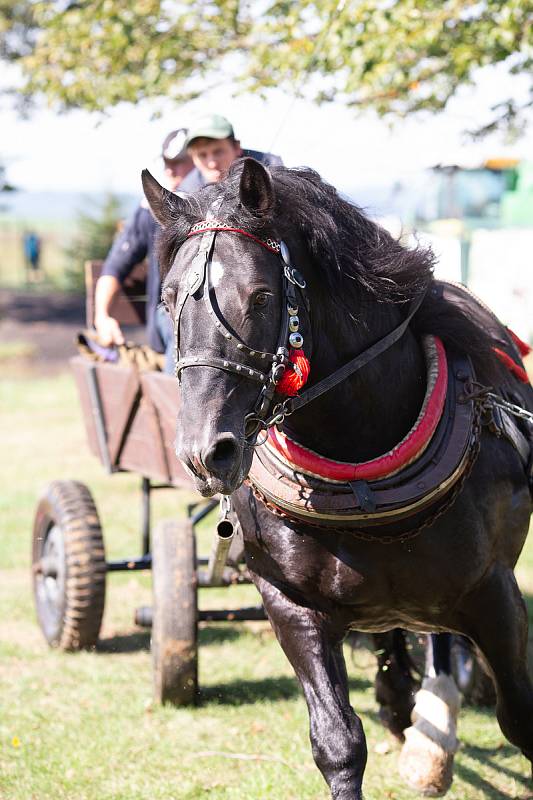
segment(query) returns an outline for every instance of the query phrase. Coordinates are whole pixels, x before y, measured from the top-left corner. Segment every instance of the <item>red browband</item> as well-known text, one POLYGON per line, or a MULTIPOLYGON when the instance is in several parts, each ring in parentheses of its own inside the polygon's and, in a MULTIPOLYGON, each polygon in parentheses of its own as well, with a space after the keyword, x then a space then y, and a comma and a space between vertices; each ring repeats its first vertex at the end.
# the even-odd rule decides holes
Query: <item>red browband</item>
POLYGON ((251 239, 262 246, 266 249, 276 254, 280 254, 280 243, 272 238, 261 239, 244 230, 220 223, 214 220, 210 221, 205 220, 193 225, 186 237, 188 238, 197 234, 203 233, 207 231, 217 231, 233 233, 237 233, 251 239))

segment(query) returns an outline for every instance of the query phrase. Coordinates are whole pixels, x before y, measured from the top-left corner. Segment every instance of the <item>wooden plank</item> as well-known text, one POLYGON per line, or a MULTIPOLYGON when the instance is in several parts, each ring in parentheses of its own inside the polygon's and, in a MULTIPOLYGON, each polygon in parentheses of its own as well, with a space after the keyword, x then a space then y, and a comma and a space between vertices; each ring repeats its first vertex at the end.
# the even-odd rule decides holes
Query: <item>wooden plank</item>
POLYGON ((161 430, 161 435, 166 453, 166 459, 170 474, 170 482, 177 486, 188 488, 193 488, 193 483, 191 478, 185 471, 177 457, 175 451, 176 424, 180 403, 180 397, 178 384, 176 378, 165 373, 147 372, 142 375, 143 394, 150 397, 157 411, 161 430))
MULTIPOLYGON (((145 261, 135 266, 124 282, 121 289, 114 299, 110 307, 110 314, 122 325, 142 325, 146 323, 146 292, 147 262, 145 261)), ((86 324, 88 328, 94 327, 94 299, 96 283, 102 271, 103 261, 86 261, 85 266, 86 308, 86 324)))
MULTIPOLYGON (((114 418, 110 427, 108 446, 109 456, 112 464, 118 466, 120 458, 120 452, 137 409, 141 390, 138 371, 132 366, 126 379, 122 384, 120 394, 121 402, 114 412, 114 418)), ((116 390, 116 386, 109 386, 109 379, 115 377, 110 373, 106 373, 107 383, 102 384, 102 393, 116 390)))
POLYGON ((92 406, 88 390, 87 377, 88 360, 80 356, 76 356, 70 359, 70 364, 73 371, 79 395, 82 416, 87 436, 90 451, 100 460, 100 452, 95 423, 92 411, 92 406))
MULTIPOLYGON (((132 367, 102 363, 97 363, 96 368, 103 409, 104 422, 112 465, 116 468, 137 473, 154 480, 189 489, 193 488, 192 481, 175 455, 176 420, 180 401, 178 384, 174 377, 158 372, 148 372, 137 374, 132 367)), ((75 356, 71 362, 79 392, 83 418, 91 451, 101 460, 101 456, 87 384, 87 371, 95 363, 81 356, 75 356)))

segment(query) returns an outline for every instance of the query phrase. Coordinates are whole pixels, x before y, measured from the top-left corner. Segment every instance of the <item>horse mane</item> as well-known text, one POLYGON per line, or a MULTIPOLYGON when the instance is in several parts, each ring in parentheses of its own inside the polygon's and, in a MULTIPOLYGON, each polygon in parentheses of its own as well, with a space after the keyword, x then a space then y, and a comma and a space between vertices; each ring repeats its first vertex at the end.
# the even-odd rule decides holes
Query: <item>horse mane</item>
MULTIPOLYGON (((339 303, 343 304, 352 322, 361 302, 361 290, 379 303, 382 311, 388 305, 406 304, 432 286, 435 256, 431 248, 419 245, 408 247, 367 216, 361 208, 341 196, 334 187, 322 180, 318 173, 309 168, 269 167, 275 193, 275 204, 268 214, 255 214, 239 202, 239 187, 243 161, 233 163, 227 176, 218 184, 209 185, 194 195, 186 198, 185 210, 171 227, 162 232, 159 243, 159 253, 163 272, 167 271, 192 225, 203 219, 213 202, 222 200, 217 217, 222 221, 243 229, 257 236, 274 235, 278 238, 289 240, 296 233, 304 241, 313 269, 325 291, 320 295, 325 307, 324 313, 334 313, 338 318, 339 303)), ((500 363, 493 353, 493 343, 487 332, 456 305, 429 290, 411 325, 417 334, 429 333, 437 335, 447 344, 471 357, 480 379, 494 382, 501 374, 500 363)))

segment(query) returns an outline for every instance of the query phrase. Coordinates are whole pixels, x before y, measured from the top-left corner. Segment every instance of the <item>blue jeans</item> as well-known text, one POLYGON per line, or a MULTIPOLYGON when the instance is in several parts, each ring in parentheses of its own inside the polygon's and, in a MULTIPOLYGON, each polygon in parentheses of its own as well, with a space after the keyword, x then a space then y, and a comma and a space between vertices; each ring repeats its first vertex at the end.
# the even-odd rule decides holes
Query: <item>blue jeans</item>
POLYGON ((169 314, 164 308, 160 307, 156 309, 156 316, 155 321, 156 327, 165 348, 165 363, 164 372, 170 374, 175 375, 175 341, 173 325, 169 314))

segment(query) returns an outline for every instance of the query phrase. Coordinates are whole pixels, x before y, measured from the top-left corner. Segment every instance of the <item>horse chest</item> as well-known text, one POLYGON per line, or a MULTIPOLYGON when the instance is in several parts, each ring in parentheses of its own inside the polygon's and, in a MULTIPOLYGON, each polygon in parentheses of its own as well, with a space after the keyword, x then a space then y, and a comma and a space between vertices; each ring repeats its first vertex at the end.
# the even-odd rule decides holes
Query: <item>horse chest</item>
POLYGON ((244 504, 237 498, 236 509, 243 528, 247 561, 252 571, 269 581, 286 587, 307 600, 347 605, 377 606, 387 604, 392 583, 387 569, 378 569, 374 559, 365 546, 352 548, 342 535, 294 529, 256 503, 252 496, 244 504))

